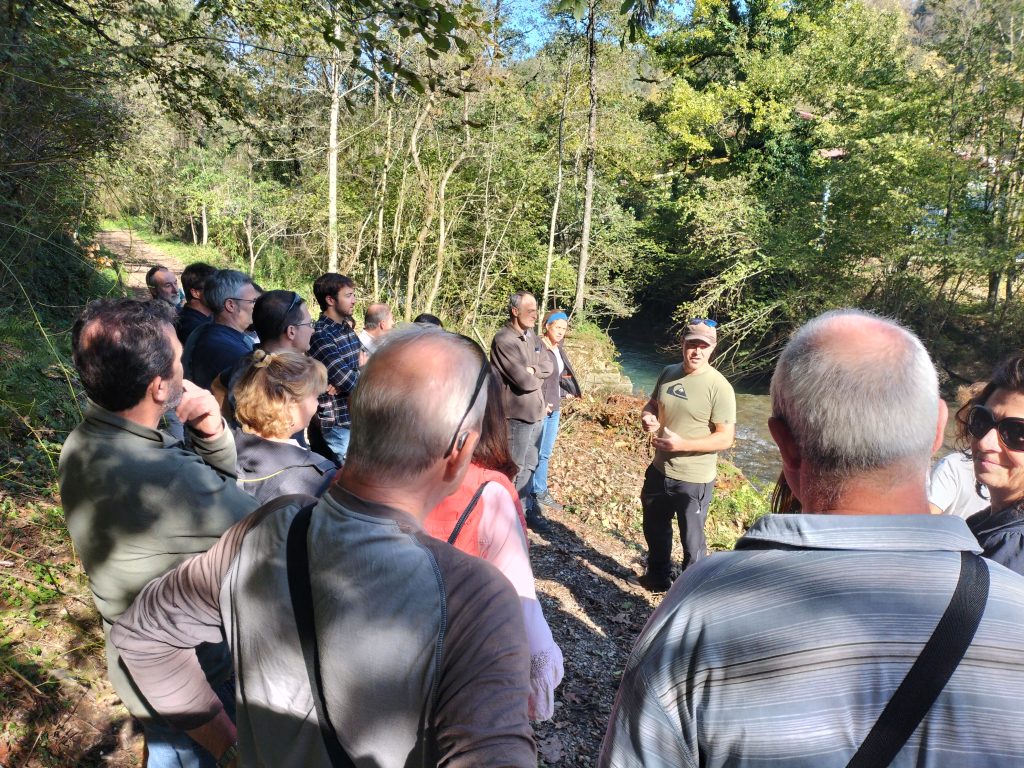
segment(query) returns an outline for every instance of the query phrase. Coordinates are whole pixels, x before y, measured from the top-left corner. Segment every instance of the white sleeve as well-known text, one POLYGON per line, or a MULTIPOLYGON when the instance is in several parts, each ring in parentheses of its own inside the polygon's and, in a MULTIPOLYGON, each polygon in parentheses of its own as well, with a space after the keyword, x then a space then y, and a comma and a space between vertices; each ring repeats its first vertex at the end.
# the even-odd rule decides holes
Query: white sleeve
POLYGON ((520 598, 531 656, 531 692, 529 700, 529 712, 532 720, 547 720, 553 715, 554 691, 564 676, 563 656, 552 635, 537 597, 526 541, 513 499, 506 489, 497 483, 489 483, 480 497, 481 515, 478 534, 481 557, 492 563, 509 579, 520 598))
POLYGON ((958 497, 960 486, 959 480, 960 475, 955 464, 961 460, 959 454, 953 453, 944 457, 935 465, 930 476, 927 501, 944 512, 948 511, 958 497))

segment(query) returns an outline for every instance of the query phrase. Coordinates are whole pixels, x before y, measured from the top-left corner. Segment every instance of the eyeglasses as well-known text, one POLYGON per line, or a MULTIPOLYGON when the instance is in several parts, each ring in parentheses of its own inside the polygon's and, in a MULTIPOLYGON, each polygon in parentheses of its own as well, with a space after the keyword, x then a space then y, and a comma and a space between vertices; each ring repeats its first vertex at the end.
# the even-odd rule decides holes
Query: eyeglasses
POLYGON ((992 429, 996 430, 999 440, 1006 449, 1016 452, 1024 451, 1024 419, 1015 417, 1008 417, 997 420, 991 411, 982 405, 975 405, 969 411, 967 421, 967 430, 973 438, 980 440, 986 436, 992 429))
POLYGON ((688 321, 688 325, 695 325, 702 324, 707 326, 711 328, 716 328, 718 324, 717 321, 705 318, 692 318, 688 321))
POLYGON ((227 297, 236 302, 249 302, 254 303, 258 300, 254 298, 250 299, 237 297, 227 297))
POLYGON ((455 447, 456 443, 460 438, 463 424, 473 408, 485 381, 490 372, 490 365, 484 356, 481 366, 468 407, 459 422, 446 451, 442 457, 446 458, 450 456, 455 447))

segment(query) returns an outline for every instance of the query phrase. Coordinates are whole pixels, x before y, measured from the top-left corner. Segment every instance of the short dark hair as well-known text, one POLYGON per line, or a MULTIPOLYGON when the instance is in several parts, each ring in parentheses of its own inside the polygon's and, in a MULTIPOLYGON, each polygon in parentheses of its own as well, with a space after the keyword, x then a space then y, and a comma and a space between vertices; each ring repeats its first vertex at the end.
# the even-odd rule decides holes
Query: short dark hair
POLYGON ((327 297, 335 297, 339 290, 345 287, 355 288, 355 284, 353 280, 347 276, 336 273, 325 273, 316 279, 313 285, 314 295, 322 312, 328 309, 327 297))
POLYGON ((181 274, 180 278, 182 287, 187 301, 193 299, 192 290, 203 291, 205 282, 213 273, 217 271, 215 267, 205 263, 198 262, 187 265, 181 274))
POLYGON ((253 328, 261 341, 276 340, 283 336, 289 325, 300 322, 305 301, 297 292, 286 290, 274 290, 263 294, 257 299, 254 305, 252 319, 253 328))
POLYGON ((510 296, 508 308, 510 317, 512 316, 512 309, 519 309, 523 298, 527 296, 533 296, 532 292, 525 290, 520 290, 510 296))
POLYGON ((443 322, 436 316, 429 313, 421 313, 414 318, 413 322, 422 325, 431 325, 443 328, 443 322))
POLYGON ((133 299, 98 299, 90 302, 72 328, 72 359, 87 395, 100 406, 110 411, 119 412, 135 406, 143 399, 146 389, 155 377, 171 378, 175 361, 175 350, 167 338, 165 329, 173 332, 174 308, 162 300, 140 301, 133 299))
POLYGON ((147 272, 145 278, 146 285, 150 288, 155 286, 154 278, 156 273, 160 271, 170 271, 167 267, 158 264, 152 266, 147 272))
POLYGON ((364 328, 371 329, 379 328, 382 323, 392 314, 392 310, 387 304, 379 303, 369 304, 364 313, 364 328))

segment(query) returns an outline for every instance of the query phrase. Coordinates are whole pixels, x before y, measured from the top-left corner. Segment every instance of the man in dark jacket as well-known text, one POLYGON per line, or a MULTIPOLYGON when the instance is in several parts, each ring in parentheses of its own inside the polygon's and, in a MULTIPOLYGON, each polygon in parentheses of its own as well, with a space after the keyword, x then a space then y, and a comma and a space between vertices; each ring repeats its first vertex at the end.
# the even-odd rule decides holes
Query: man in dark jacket
POLYGON ((202 388, 209 388, 216 376, 236 363, 238 359, 252 350, 254 341, 246 333, 252 323, 253 307, 261 293, 249 276, 237 270, 219 270, 206 281, 204 288, 204 300, 214 312, 214 321, 199 327, 189 338, 183 353, 183 363, 186 377, 202 388))
POLYGON ((527 291, 519 291, 511 296, 509 303, 510 321, 496 333, 491 346, 491 363, 503 386, 504 400, 512 458, 519 468, 515 484, 526 515, 528 527, 542 532, 548 531, 549 527, 532 495, 532 482, 537 463, 541 434, 546 408, 542 387, 543 381, 554 371, 549 356, 542 353, 541 343, 534 331, 537 322, 538 310, 535 297, 527 291))

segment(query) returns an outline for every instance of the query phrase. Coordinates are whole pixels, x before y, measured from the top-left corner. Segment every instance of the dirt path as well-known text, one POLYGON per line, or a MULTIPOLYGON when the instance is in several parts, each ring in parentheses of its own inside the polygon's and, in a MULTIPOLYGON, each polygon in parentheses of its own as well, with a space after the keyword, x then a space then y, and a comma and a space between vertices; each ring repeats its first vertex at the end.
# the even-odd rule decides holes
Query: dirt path
POLYGON ((114 255, 121 267, 120 273, 124 275, 125 284, 132 294, 140 298, 145 298, 149 296, 145 281, 145 274, 152 265, 159 264, 165 266, 179 276, 185 265, 175 258, 165 253, 158 248, 143 241, 131 230, 116 230, 97 233, 94 242, 114 255))

